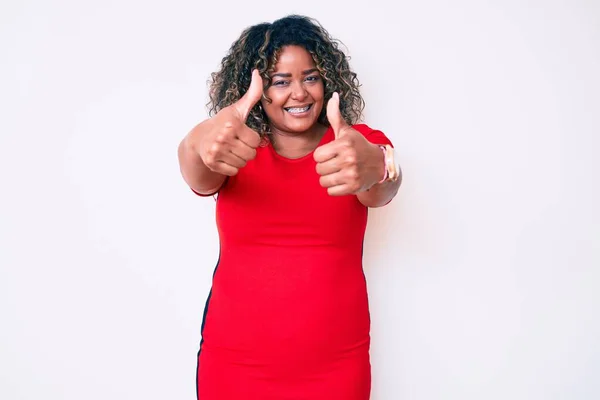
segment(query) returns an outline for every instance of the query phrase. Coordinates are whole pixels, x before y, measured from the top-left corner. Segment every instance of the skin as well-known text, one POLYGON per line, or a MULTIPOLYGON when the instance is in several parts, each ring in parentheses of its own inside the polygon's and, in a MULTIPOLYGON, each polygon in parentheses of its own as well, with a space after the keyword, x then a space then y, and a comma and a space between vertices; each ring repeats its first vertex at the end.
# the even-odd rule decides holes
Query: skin
POLYGON ((313 151, 328 127, 316 122, 324 106, 324 86, 323 81, 310 54, 304 48, 297 46, 288 46, 282 49, 278 61, 271 76, 272 83, 265 93, 271 102, 263 99, 261 103, 270 123, 274 149, 287 158, 299 158, 313 151), (310 105, 308 112, 295 116, 286 111, 286 107, 296 107, 310 105))
POLYGON ((209 194, 218 190, 227 176, 233 176, 256 156, 256 149, 260 143, 260 135, 246 126, 245 122, 252 107, 260 101, 270 123, 273 145, 276 151, 283 156, 290 158, 302 157, 313 151, 319 182, 332 196, 355 195, 366 207, 378 207, 386 204, 397 194, 401 181, 378 183, 385 173, 382 150, 375 144, 371 143, 360 133, 347 124, 340 113, 338 93, 334 93, 327 105, 327 117, 335 133, 335 140, 316 148, 327 128, 316 121, 325 104, 323 81, 310 54, 301 46, 287 46, 282 49, 271 77, 273 83, 265 90, 270 102, 263 97, 263 82, 257 71, 253 71, 252 82, 246 94, 234 104, 221 110, 216 116, 201 123, 192 129, 180 144, 178 152, 182 175, 191 188, 202 194, 209 194), (290 114, 286 108, 307 106, 311 109, 300 114, 290 114))
POLYGON ((401 180, 379 183, 385 173, 383 153, 377 144, 370 143, 362 134, 347 124, 342 117, 339 107, 339 94, 334 93, 327 106, 327 117, 335 133, 335 140, 316 149, 314 153, 314 158, 317 163, 316 170, 320 176, 320 185, 327 188, 329 195, 336 196, 355 194, 361 203, 368 207, 380 207, 391 201, 398 191, 401 180))
POLYGON ((201 194, 210 194, 215 192, 221 187, 227 176, 233 176, 251 160, 256 156, 256 149, 259 145, 261 140, 259 134, 246 126, 245 121, 251 109, 262 97, 262 80, 257 70, 253 72, 251 84, 246 93, 241 99, 229 106, 224 108, 215 116, 202 122, 196 126, 184 137, 178 148, 178 155, 181 173, 184 179, 192 189, 201 194))

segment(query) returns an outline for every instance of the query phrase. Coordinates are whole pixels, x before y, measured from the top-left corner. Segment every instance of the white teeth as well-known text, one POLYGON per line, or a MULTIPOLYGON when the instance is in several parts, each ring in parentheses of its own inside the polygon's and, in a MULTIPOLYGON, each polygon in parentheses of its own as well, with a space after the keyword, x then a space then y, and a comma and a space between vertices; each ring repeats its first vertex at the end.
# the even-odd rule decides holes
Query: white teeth
POLYGON ((310 105, 302 108, 286 108, 287 111, 291 113, 299 113, 306 112, 310 107, 310 105))

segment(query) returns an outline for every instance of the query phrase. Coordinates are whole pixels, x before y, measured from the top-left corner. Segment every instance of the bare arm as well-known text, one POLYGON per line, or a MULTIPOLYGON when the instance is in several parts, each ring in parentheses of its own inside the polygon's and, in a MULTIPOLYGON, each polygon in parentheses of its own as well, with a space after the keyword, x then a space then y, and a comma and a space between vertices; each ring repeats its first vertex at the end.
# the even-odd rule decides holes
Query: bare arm
POLYGON ((236 102, 218 112, 217 115, 200 123, 191 130, 178 145, 178 156, 181 174, 188 185, 199 194, 209 195, 218 191, 228 176, 233 176, 251 160, 256 156, 256 149, 260 143, 260 135, 245 125, 246 119, 252 108, 261 98, 263 93, 262 80, 258 71, 254 70, 252 74, 252 80, 247 92, 236 102))
MULTIPOLYGON (((365 206, 374 208, 383 206, 389 203, 397 194, 402 181, 402 173, 400 169, 398 180, 394 181, 386 181, 381 183, 377 183, 369 188, 368 190, 357 193, 358 200, 365 206)), ((382 152, 378 146, 372 145, 374 149, 370 158, 376 167, 378 165, 381 172, 379 176, 383 176, 384 170, 382 156, 382 152)))
POLYGON ((335 134, 335 140, 316 149, 314 153, 314 157, 317 164, 316 169, 320 177, 320 184, 327 189, 329 194, 335 196, 355 194, 360 202, 367 207, 380 207, 387 204, 394 198, 398 191, 401 183, 401 171, 397 180, 379 183, 384 176, 386 167, 384 154, 379 146, 370 142, 359 132, 348 125, 343 119, 339 110, 339 95, 335 92, 327 105, 327 116, 335 134))
POLYGON ((208 133, 212 120, 205 120, 192 129, 183 139, 180 143, 178 149, 178 156, 181 173, 185 181, 192 189, 200 194, 210 195, 218 190, 226 179, 226 175, 211 170, 203 161, 199 153, 199 140, 208 133))

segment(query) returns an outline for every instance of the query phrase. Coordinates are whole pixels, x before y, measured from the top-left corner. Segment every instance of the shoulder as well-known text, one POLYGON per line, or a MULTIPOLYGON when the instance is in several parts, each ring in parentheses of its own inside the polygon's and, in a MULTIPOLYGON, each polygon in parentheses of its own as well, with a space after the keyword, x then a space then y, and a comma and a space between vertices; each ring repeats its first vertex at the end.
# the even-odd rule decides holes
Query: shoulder
POLYGON ((383 131, 374 128, 369 125, 364 123, 359 123, 361 124, 356 124, 352 125, 352 128, 361 133, 368 140, 373 143, 378 144, 388 144, 392 145, 391 141, 383 131))
POLYGON ((358 131, 364 135, 365 136, 369 135, 370 134, 374 131, 377 130, 364 123, 358 123, 360 124, 356 124, 352 125, 352 128, 358 131))

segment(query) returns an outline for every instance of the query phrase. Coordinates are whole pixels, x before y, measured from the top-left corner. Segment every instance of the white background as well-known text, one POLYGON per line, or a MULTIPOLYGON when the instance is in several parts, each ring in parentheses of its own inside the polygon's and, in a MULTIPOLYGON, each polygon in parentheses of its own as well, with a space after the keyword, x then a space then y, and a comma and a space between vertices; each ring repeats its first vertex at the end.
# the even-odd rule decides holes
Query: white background
POLYGON ((183 136, 206 115, 207 79, 243 28, 295 12, 315 17, 348 48, 353 68, 358 72, 367 106, 366 123, 387 133, 399 150, 405 178, 399 195, 389 206, 371 211, 365 247, 365 267, 371 300, 373 400, 494 399, 600 399, 600 161, 594 156, 600 148, 600 4, 596 1, 449 1, 330 3, 323 1, 284 2, 120 1, 9 1, 0 5, 0 399, 195 399, 195 370, 202 313, 218 251, 213 199, 194 197, 179 175, 176 148, 183 136))

